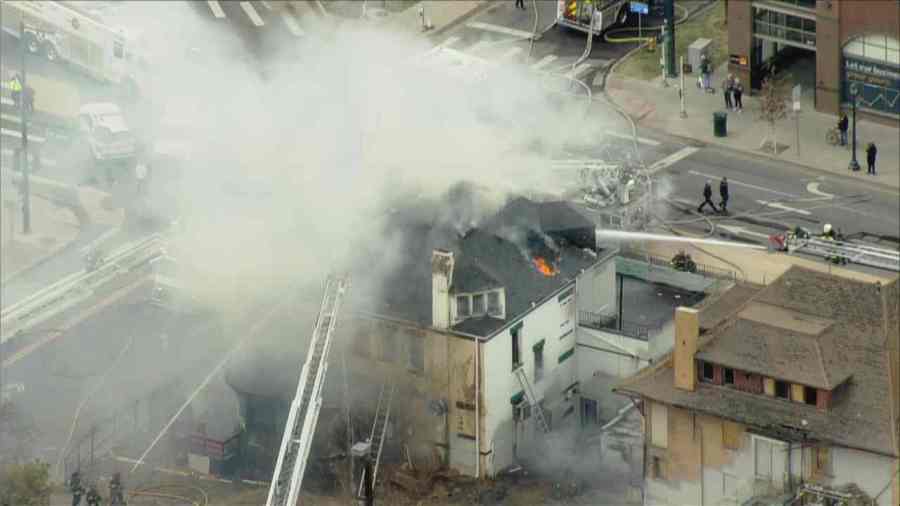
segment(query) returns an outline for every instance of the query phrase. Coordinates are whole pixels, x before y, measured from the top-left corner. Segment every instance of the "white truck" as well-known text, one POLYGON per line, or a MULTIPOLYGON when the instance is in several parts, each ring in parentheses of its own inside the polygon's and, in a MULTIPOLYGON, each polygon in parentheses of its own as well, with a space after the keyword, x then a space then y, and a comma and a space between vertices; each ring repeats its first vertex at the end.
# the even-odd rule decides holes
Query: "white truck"
POLYGON ((148 67, 146 50, 137 34, 130 34, 123 28, 107 26, 101 19, 78 8, 68 2, 48 1, 4 0, 0 5, 0 16, 3 31, 20 40, 30 53, 41 55, 48 60, 68 63, 98 80, 121 85, 128 96, 136 96, 140 90, 139 84, 144 82, 143 75, 148 67), (20 29, 24 21, 24 30, 20 29))

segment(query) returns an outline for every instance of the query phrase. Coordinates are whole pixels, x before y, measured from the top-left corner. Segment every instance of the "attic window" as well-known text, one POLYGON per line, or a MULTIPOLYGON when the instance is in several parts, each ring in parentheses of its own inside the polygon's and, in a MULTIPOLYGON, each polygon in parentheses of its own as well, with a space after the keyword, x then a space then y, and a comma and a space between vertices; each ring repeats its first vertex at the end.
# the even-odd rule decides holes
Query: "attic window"
POLYGON ((805 403, 809 405, 816 406, 817 404, 817 393, 818 393, 816 389, 811 387, 805 386, 804 398, 805 403))
POLYGON ((787 382, 776 380, 775 383, 775 397, 783 399, 789 399, 789 387, 787 382))
POLYGON ((471 313, 470 308, 470 300, 469 296, 457 296, 456 300, 457 304, 457 312, 459 317, 462 318, 470 316, 471 313))
POLYGON ((477 294, 473 296, 472 303, 472 312, 473 316, 481 316, 486 313, 485 300, 485 294, 477 294))
POLYGON ((500 291, 492 291, 487 293, 487 313, 491 316, 498 317, 502 315, 502 309, 500 301, 500 291))

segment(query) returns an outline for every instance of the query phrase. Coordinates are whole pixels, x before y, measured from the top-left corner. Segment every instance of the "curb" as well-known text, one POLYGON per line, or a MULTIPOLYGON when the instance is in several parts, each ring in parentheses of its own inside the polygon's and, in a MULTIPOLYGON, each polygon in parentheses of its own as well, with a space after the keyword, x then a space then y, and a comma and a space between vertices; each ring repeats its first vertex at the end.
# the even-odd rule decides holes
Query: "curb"
POLYGON ((434 38, 470 19, 492 8, 500 5, 500 3, 490 1, 482 0, 480 4, 461 15, 457 17, 452 21, 430 32, 426 33, 426 37, 430 38, 434 38))

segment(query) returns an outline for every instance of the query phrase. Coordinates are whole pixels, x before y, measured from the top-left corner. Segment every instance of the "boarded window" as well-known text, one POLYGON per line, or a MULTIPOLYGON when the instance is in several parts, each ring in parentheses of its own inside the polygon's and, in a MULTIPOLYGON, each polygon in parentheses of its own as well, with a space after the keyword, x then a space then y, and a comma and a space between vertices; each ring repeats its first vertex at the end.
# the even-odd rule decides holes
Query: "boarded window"
POLYGON ((668 410, 666 405, 660 404, 655 402, 651 404, 651 444, 660 448, 667 448, 668 416, 668 410))
POLYGON ((483 294, 477 294, 472 297, 472 312, 473 316, 481 316, 485 314, 486 310, 485 295, 483 294))
POLYGON ((727 421, 723 421, 723 446, 726 448, 735 450, 740 449, 742 432, 740 425, 736 423, 727 421))
POLYGON ((757 478, 772 479, 773 444, 770 441, 763 439, 754 439, 755 467, 755 474, 757 478))
POLYGON ((409 367, 415 371, 419 372, 424 371, 425 360, 424 359, 424 339, 416 336, 409 336, 409 367))

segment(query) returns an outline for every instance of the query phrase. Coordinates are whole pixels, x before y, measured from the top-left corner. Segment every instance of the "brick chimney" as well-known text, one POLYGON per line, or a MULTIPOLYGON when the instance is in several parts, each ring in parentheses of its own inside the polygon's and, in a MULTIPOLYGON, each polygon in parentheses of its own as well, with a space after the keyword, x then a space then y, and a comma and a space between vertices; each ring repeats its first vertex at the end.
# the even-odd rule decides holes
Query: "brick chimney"
POLYGON ((695 355, 697 351, 697 345, 699 334, 699 312, 695 309, 684 307, 677 307, 675 315, 675 337, 674 360, 675 387, 683 390, 694 391, 697 383, 697 368, 695 364, 695 355))
POLYGON ((432 274, 432 326, 439 329, 449 329, 451 320, 450 309, 450 288, 452 284, 454 268, 454 256, 452 252, 440 250, 433 250, 431 266, 432 274))

